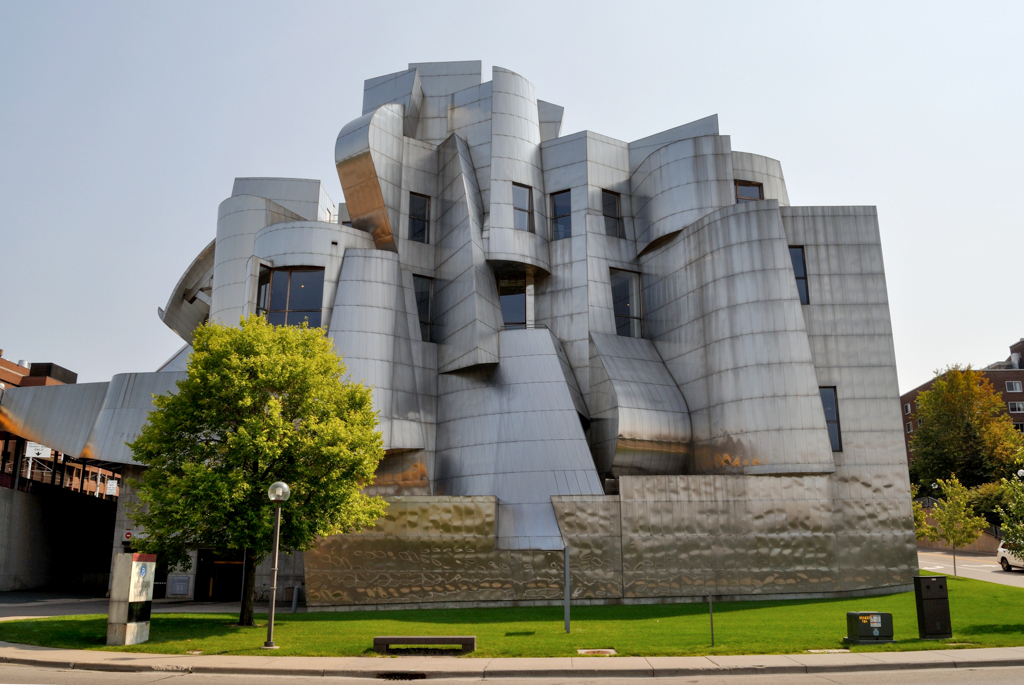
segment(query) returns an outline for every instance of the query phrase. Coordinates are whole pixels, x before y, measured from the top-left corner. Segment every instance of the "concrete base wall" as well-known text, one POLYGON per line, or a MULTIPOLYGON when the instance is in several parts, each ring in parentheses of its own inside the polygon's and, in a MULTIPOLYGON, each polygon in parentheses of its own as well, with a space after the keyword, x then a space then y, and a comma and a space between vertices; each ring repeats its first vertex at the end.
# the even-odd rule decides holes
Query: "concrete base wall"
POLYGON ((50 579, 50 554, 46 540, 43 504, 39 496, 7 488, 0 488, 0 591, 39 589, 48 586, 50 579))

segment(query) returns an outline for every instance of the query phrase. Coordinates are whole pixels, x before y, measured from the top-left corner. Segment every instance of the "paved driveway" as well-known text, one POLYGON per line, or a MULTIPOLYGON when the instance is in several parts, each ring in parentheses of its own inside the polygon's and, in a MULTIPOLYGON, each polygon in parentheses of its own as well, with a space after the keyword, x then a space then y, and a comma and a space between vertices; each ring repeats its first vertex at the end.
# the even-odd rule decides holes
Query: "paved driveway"
MULTIPOLYGON (((0 592, 0 621, 21 618, 67 615, 107 614, 109 602, 107 598, 71 596, 51 592, 25 591, 23 592, 0 592)), ((152 609, 153 613, 221 613, 238 614, 240 603, 186 602, 171 600, 155 600, 152 609)), ((256 604, 256 613, 267 613, 267 603, 256 604)), ((278 613, 290 613, 290 606, 278 605, 278 613)), ((298 612, 306 612, 305 607, 299 607, 298 612)))
MULTIPOLYGON (((957 575, 968 578, 1018 587, 1024 587, 1024 571, 1016 569, 1010 572, 1003 572, 994 555, 958 554, 956 560, 957 575)), ((924 570, 953 576, 953 555, 949 552, 937 550, 918 550, 919 567, 924 570)))

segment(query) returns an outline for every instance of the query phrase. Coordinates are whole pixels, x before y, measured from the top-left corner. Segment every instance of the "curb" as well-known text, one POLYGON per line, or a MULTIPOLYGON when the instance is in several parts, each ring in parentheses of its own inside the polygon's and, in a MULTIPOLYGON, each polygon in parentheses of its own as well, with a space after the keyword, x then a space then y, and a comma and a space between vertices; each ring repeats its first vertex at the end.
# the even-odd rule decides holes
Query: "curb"
POLYGON ((454 678, 477 677, 485 679, 510 678, 598 678, 607 677, 630 678, 657 678, 717 675, 728 676, 807 674, 946 669, 962 669, 1024 666, 1024 657, 1007 659, 949 660, 940 661, 821 665, 805 665, 796 663, 792 665, 736 666, 681 668, 660 668, 656 667, 611 669, 582 667, 578 668, 527 669, 503 668, 471 670, 387 668, 373 669, 284 668, 256 668, 219 666, 159 664, 128 664, 97 662, 73 662, 22 657, 0 657, 0 664, 6 664, 85 671, 113 672, 180 673, 358 678, 377 679, 383 674, 411 673, 424 675, 428 678, 454 678))

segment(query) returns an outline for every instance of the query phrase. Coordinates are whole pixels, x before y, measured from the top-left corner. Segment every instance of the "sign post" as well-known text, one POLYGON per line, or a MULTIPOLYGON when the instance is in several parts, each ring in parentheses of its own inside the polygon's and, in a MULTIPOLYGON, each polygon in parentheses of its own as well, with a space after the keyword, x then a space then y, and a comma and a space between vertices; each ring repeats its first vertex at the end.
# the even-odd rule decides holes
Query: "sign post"
POLYGON ((142 643, 148 641, 156 561, 156 554, 123 553, 114 555, 114 565, 108 613, 107 645, 123 646, 142 643))

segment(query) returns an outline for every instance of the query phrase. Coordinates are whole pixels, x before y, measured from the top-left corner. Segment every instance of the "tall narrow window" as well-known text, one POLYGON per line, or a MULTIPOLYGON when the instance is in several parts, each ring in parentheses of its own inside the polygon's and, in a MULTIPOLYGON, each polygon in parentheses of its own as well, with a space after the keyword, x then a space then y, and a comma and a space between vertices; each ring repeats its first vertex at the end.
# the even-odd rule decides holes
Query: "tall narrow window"
POLYGON ((624 238, 624 230, 621 215, 621 199, 619 194, 604 190, 602 192, 602 210, 605 226, 606 235, 613 237, 624 238))
POLYGON ((421 333, 421 339, 425 342, 432 342, 431 313, 433 279, 415 275, 413 276, 414 290, 418 313, 421 333))
POLYGON ((835 387, 821 387, 819 389, 832 449, 833 452, 842 452, 842 447, 839 414, 837 396, 837 392, 835 387))
POLYGON ((616 269, 610 269, 610 275, 614 316, 617 334, 621 336, 641 338, 640 283, 640 274, 616 269))
POLYGON ((571 191, 567 190, 551 194, 551 210, 552 240, 566 239, 571 237, 571 191))
POLYGON ((514 222, 514 228, 522 231, 534 232, 533 215, 533 206, 532 189, 531 187, 514 183, 512 188, 513 192, 514 222))
POLYGON ((808 290, 804 252, 803 246, 796 247, 790 246, 789 250, 796 280, 796 284, 801 304, 804 305, 809 304, 809 294, 808 290))
POLYGON ((429 243, 430 198, 426 196, 414 193, 410 193, 409 202, 409 239, 413 241, 424 243, 429 243))
POLYGON ((324 269, 315 267, 287 267, 270 270, 261 270, 259 284, 257 313, 266 316, 269 323, 276 325, 300 325, 307 320, 310 327, 319 327, 321 323, 323 296, 324 269))
POLYGON ((498 276, 498 290, 504 326, 505 329, 521 329, 526 328, 526 278, 525 269, 519 268, 501 272, 498 276))
POLYGON ((745 202, 758 201, 763 199, 763 185, 760 183, 739 180, 735 180, 736 202, 745 202))

